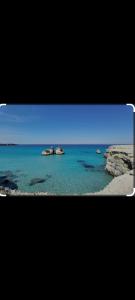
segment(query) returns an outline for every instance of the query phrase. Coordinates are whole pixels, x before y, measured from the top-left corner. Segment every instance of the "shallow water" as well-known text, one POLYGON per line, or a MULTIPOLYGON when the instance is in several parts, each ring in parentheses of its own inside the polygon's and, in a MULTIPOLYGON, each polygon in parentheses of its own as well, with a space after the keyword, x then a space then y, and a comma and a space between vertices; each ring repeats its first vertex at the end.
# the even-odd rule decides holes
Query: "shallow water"
POLYGON ((6 146, 0 147, 0 176, 3 176, 5 171, 10 171, 17 176, 17 184, 19 190, 29 192, 46 192, 58 195, 67 195, 78 194, 80 195, 85 193, 98 191, 102 189, 112 180, 112 176, 107 173, 104 169, 106 160, 103 156, 103 154, 109 145, 62 145, 65 151, 65 155, 60 155, 42 156, 41 153, 44 149, 48 148, 52 145, 32 145, 30 146, 26 145, 20 146, 6 146), (103 152, 100 154, 96 154, 96 149, 99 149, 103 152))

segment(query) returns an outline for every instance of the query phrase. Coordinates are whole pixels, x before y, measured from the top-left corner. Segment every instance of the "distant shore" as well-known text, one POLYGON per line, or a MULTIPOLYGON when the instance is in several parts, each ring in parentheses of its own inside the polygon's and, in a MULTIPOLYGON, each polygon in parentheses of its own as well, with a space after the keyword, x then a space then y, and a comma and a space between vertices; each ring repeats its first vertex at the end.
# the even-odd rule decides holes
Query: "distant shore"
POLYGON ((4 143, 0 144, 0 146, 17 146, 17 144, 9 143, 4 143))

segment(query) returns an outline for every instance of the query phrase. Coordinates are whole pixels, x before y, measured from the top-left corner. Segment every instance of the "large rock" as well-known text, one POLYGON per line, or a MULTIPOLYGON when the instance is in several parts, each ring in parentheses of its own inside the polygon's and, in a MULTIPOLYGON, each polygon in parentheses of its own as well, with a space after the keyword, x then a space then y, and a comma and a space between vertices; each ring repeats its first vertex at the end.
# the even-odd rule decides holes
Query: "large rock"
POLYGON ((127 145, 123 146, 119 145, 121 146, 113 146, 109 147, 108 152, 108 156, 105 169, 112 175, 114 176, 118 176, 122 175, 126 173, 134 168, 133 149, 132 145, 127 145))

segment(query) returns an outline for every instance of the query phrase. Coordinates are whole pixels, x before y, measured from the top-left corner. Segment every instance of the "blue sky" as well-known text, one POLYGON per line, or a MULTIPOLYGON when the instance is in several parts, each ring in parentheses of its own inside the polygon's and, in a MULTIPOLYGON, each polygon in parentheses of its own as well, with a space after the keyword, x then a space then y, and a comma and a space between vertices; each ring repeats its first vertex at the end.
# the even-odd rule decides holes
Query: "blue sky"
POLYGON ((37 144, 71 144, 110 144, 124 144, 133 143, 133 111, 132 107, 124 105, 9 105, 0 107, 0 143, 4 143, 37 144))

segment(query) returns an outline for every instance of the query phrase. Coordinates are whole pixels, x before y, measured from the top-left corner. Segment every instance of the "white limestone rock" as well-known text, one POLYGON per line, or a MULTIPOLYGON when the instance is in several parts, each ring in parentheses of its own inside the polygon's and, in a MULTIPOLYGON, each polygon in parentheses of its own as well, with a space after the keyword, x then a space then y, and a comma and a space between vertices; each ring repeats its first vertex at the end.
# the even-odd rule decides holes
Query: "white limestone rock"
POLYGON ((117 146, 113 146, 109 147, 108 152, 108 157, 106 162, 106 166, 105 168, 110 174, 114 176, 118 176, 122 175, 126 173, 134 167, 133 150, 133 146, 131 145, 119 145, 117 146))

